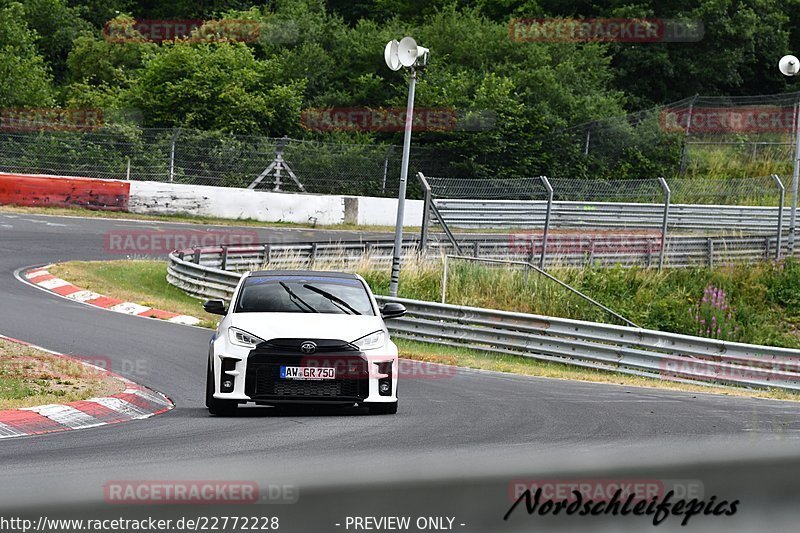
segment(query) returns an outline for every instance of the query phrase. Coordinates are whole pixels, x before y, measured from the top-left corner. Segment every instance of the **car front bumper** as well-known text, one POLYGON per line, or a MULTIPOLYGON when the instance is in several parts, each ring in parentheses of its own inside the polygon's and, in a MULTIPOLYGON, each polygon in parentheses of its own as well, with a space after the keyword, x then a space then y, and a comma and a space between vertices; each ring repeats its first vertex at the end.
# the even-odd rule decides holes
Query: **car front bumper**
MULTIPOLYGON (((359 351, 351 348, 343 351, 332 345, 330 351, 305 355, 291 346, 288 341, 284 346, 262 345, 252 350, 234 345, 219 337, 212 342, 212 363, 214 367, 214 398, 241 402, 274 403, 389 403, 397 401, 398 358, 396 346, 389 340, 382 350, 359 351), (282 366, 302 367, 306 366, 331 367, 336 369, 336 378, 323 380, 300 380, 280 378, 280 370, 282 366), (233 386, 223 387, 228 381, 233 386)), ((320 342, 347 344, 340 341, 323 341, 320 342)))

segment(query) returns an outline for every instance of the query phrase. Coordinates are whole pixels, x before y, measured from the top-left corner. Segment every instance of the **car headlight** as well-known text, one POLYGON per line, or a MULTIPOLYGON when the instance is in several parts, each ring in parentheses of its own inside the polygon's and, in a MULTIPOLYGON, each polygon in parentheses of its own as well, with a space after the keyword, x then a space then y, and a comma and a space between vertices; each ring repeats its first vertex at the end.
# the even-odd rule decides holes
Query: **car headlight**
POLYGON ((257 345, 265 341, 258 337, 240 329, 231 326, 228 330, 228 338, 231 344, 238 346, 249 348, 253 348, 257 345))
POLYGON ((352 344, 362 350, 371 350, 381 348, 384 346, 386 339, 386 335, 383 330, 379 330, 353 341, 352 344))

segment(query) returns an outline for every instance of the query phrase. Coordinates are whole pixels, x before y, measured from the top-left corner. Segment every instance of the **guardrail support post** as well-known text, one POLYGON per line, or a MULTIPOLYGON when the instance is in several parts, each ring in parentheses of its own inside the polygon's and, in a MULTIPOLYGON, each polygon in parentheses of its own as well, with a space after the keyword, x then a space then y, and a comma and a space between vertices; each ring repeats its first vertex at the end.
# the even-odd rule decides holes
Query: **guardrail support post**
POLYGON ((776 261, 780 260, 782 249, 782 235, 783 213, 785 198, 785 188, 779 176, 773 173, 772 177, 779 189, 780 197, 780 201, 778 211, 777 243, 776 247, 775 258, 776 261))
POLYGON ((448 264, 448 255, 445 255, 443 261, 443 275, 442 279, 441 300, 442 304, 446 303, 446 288, 447 284, 448 264))
POLYGON ((668 222, 671 196, 671 191, 666 181, 663 177, 659 177, 658 180, 665 194, 664 209, 661 238, 660 245, 661 244, 659 262, 659 273, 663 270, 665 260, 666 246, 666 238, 668 226, 668 222))
POLYGON ((264 259, 263 261, 264 265, 268 265, 271 261, 271 247, 269 244, 265 244, 264 247, 264 259))
POLYGON ((199 247, 194 249, 193 254, 193 262, 199 265, 200 263, 201 254, 201 250, 199 247))
POLYGON ((709 268, 713 268, 714 264, 714 244, 713 239, 709 237, 708 240, 708 266, 709 268))
POLYGON ((316 242, 312 243, 311 248, 309 259, 309 269, 313 269, 316 261, 318 244, 316 242))
POLYGON ((788 254, 791 258, 794 254, 796 231, 796 216, 797 208, 798 182, 800 179, 800 111, 795 116, 795 136, 794 159, 792 186, 791 211, 790 216, 789 238, 788 245, 788 254))
POLYGON ((221 270, 227 270, 228 251, 228 247, 226 246, 222 246, 221 263, 221 270))
POLYGON ((547 243, 551 217, 551 213, 554 193, 552 186, 546 176, 540 176, 540 179, 548 192, 547 208, 543 233, 542 248, 539 264, 539 269, 544 269, 545 265, 547 243))
POLYGON ((169 172, 168 179, 171 184, 174 180, 174 171, 175 149, 176 142, 180 131, 180 127, 175 127, 173 131, 170 142, 169 165, 169 172))
POLYGON ((418 179, 422 185, 424 194, 423 201, 423 212, 421 224, 420 238, 418 248, 420 254, 425 254, 427 246, 428 232, 428 228, 430 221, 430 215, 432 196, 430 186, 422 172, 418 172, 418 179))

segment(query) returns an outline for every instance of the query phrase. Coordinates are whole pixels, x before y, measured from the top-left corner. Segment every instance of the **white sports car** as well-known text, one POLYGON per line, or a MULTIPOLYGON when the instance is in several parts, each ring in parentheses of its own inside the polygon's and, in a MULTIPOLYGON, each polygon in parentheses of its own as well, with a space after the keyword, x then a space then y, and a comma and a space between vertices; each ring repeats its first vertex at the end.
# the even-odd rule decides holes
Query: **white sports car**
POLYGON ((291 403, 318 403, 367 406, 371 414, 396 414, 397 408, 398 350, 391 340, 383 320, 405 315, 405 307, 398 303, 387 303, 380 308, 364 279, 356 274, 303 271, 258 271, 245 274, 235 289, 229 309, 222 300, 208 300, 204 305, 205 311, 224 316, 210 342, 206 390, 206 405, 211 413, 219 415, 232 414, 239 404, 250 402, 263 405, 291 403))

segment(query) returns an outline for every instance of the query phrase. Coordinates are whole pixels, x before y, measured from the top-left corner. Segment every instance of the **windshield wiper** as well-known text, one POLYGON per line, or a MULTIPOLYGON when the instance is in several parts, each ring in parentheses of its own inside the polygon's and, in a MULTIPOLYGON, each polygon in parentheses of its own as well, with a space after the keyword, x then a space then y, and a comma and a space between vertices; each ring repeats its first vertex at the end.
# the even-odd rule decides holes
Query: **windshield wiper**
POLYGON ((347 313, 349 309, 350 314, 360 315, 362 314, 345 301, 337 296, 315 286, 308 284, 304 284, 303 287, 316 293, 319 294, 335 304, 341 309, 347 313))
POLYGON ((295 293, 287 284, 283 282, 278 282, 289 295, 293 303, 304 312, 310 312, 319 313, 319 311, 313 307, 295 293), (309 311, 304 310, 298 303, 298 302, 303 304, 309 311))

